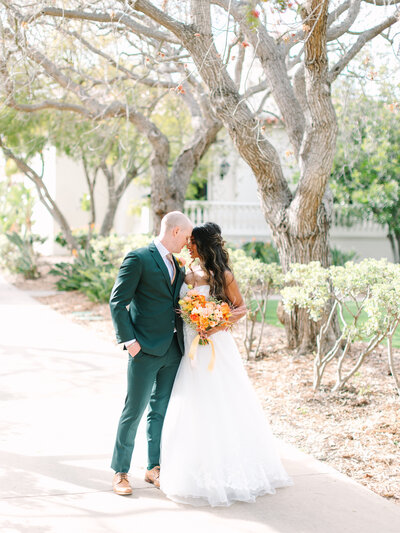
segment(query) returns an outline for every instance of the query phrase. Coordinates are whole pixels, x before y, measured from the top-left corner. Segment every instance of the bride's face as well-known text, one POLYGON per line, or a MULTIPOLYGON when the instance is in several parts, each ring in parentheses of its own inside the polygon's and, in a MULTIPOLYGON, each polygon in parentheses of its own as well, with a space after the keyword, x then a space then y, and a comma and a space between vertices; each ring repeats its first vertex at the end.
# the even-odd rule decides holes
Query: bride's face
POLYGON ((187 247, 191 258, 194 259, 195 259, 199 257, 196 244, 193 237, 188 238, 188 242, 187 247))

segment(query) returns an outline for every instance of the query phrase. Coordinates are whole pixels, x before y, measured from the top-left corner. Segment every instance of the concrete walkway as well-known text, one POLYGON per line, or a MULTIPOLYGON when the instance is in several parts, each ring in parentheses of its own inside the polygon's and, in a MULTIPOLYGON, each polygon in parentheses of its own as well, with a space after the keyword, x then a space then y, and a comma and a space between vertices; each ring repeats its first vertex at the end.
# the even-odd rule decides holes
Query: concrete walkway
POLYGON ((4 533, 50 533, 54 532, 83 533, 139 533, 173 531, 177 533, 254 533, 344 533, 361 531, 365 533, 400 533, 400 507, 376 495, 325 465, 289 446, 282 444, 282 455, 285 465, 295 482, 295 486, 279 490, 276 495, 259 498, 255 504, 235 504, 229 508, 195 508, 170 502, 157 490, 143 481, 145 462, 145 437, 140 431, 131 477, 135 490, 131 497, 119 497, 111 491, 110 485, 112 474, 109 465, 117 423, 125 395, 126 353, 31 298, 27 294, 8 285, 0 277, 0 355, 1 361, 0 414, 0 530, 4 533))

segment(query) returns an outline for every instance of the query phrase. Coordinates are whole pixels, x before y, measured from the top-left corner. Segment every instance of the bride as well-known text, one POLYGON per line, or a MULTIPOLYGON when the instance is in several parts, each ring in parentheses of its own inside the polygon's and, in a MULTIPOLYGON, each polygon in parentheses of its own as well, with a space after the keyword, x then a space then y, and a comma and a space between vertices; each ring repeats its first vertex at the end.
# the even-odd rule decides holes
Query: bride
MULTIPOLYGON (((196 332, 184 324, 185 352, 176 376, 162 432, 160 470, 160 488, 171 500, 196 505, 227 506, 236 501, 254 502, 258 495, 275 493, 275 488, 293 485, 291 480, 282 466, 270 428, 243 366, 240 354, 231 333, 220 326, 214 328, 209 334, 215 346, 215 364, 212 370, 208 370, 211 354, 211 345, 199 345, 194 360, 189 358, 188 353, 196 332)), ((233 310, 230 322, 234 323, 246 313, 242 297, 229 265, 229 255, 225 248, 219 225, 210 222, 194 227, 188 248, 192 259, 199 258, 201 269, 189 271, 181 290, 181 298, 185 295, 190 284, 205 296, 211 296, 229 303, 233 310)))

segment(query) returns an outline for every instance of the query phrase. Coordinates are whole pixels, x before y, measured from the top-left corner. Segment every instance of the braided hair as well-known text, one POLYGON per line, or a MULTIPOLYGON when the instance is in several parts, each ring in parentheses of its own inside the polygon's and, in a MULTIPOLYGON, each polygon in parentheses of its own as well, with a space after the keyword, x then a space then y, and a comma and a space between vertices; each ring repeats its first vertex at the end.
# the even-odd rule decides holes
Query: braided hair
POLYGON ((232 272, 229 259, 229 254, 225 247, 225 242, 221 235, 221 229, 216 223, 206 222, 193 228, 192 233, 192 238, 197 247, 198 254, 208 277, 207 281, 210 285, 210 294, 217 299, 230 303, 226 295, 226 280, 225 275, 226 271, 232 272))

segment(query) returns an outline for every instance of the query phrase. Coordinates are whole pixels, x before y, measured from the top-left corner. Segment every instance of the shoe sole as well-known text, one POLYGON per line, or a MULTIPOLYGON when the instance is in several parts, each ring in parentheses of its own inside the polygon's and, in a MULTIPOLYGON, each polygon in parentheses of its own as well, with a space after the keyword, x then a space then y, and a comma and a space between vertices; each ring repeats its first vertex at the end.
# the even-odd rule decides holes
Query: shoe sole
POLYGON ((114 488, 113 487, 113 492, 117 494, 117 495, 126 496, 131 495, 132 493, 132 491, 128 492, 120 492, 114 488))
POLYGON ((160 489, 160 485, 159 484, 157 485, 153 480, 149 480, 145 478, 144 480, 146 480, 144 481, 150 484, 153 484, 156 488, 160 489))

